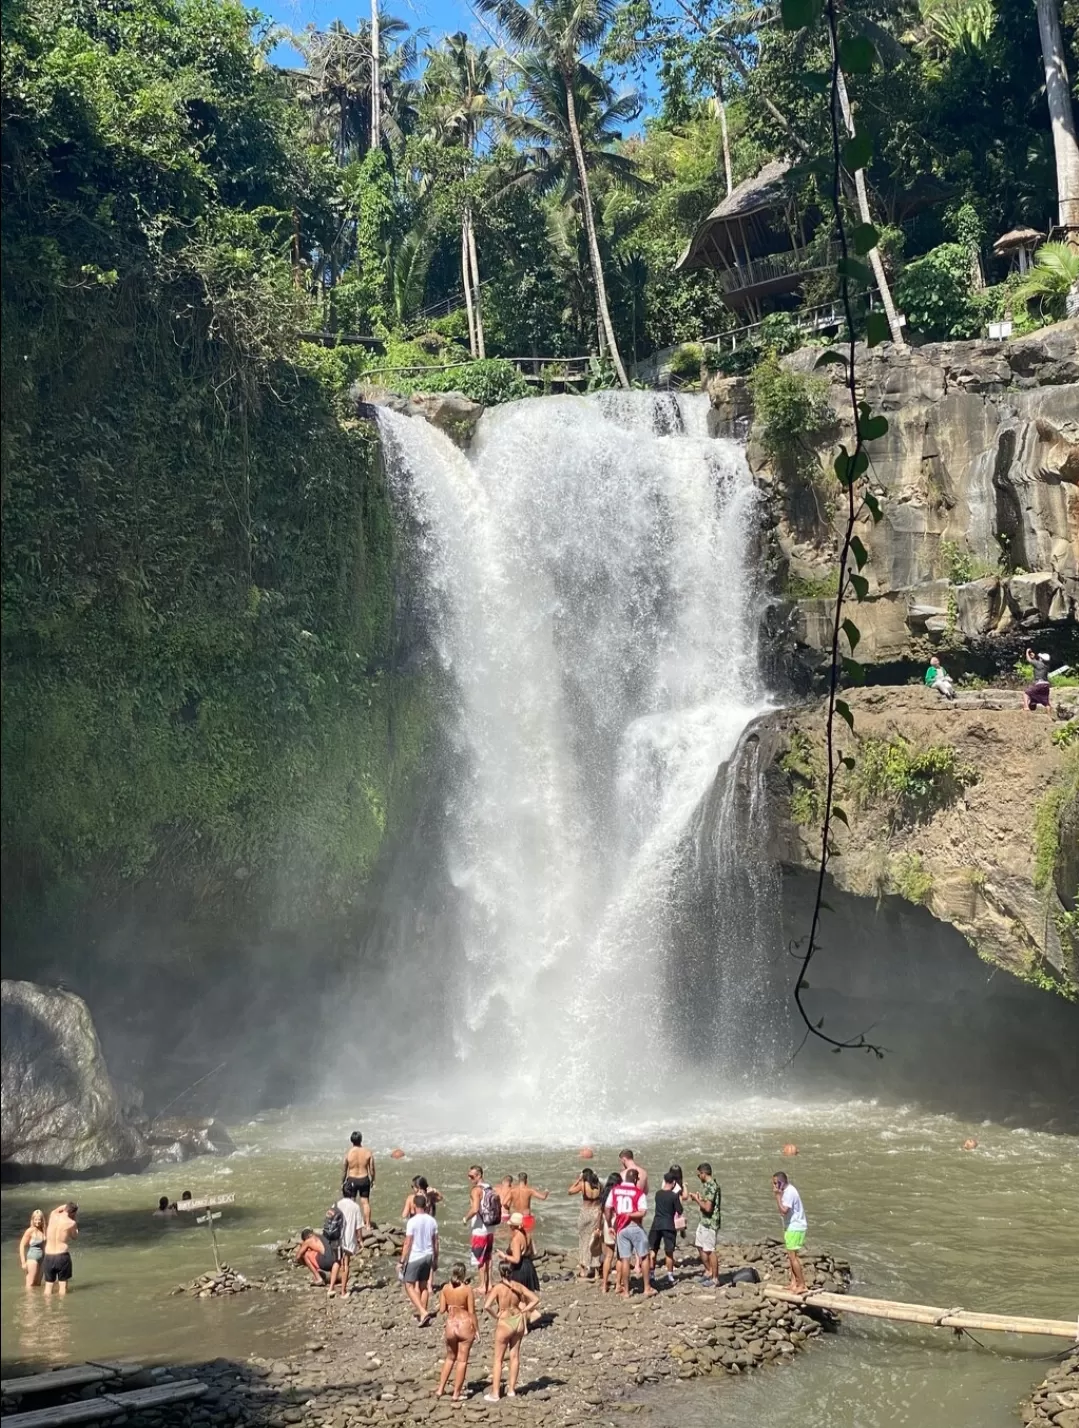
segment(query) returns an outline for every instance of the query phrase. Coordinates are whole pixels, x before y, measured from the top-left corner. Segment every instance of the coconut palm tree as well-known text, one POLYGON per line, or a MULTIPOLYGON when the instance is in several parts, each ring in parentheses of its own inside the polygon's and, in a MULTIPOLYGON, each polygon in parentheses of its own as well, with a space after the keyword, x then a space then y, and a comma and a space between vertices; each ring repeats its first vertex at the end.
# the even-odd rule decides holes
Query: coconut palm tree
POLYGON ((1058 0, 1035 0, 1046 82, 1046 94, 1050 115, 1056 162, 1058 205, 1058 225, 1064 230, 1068 246, 1079 253, 1079 142, 1072 108, 1058 0))
POLYGON ((615 17, 619 0, 530 0, 527 5, 520 0, 476 0, 479 11, 494 18, 512 41, 526 53, 517 60, 523 72, 537 65, 558 77, 565 100, 565 123, 587 236, 600 326, 621 386, 630 387, 611 320, 589 181, 589 172, 576 105, 581 70, 586 67, 585 57, 599 48, 615 17))
MULTIPOLYGON (((433 100, 432 112, 436 135, 442 142, 459 144, 463 152, 466 170, 471 166, 483 128, 502 113, 491 102, 496 89, 495 52, 487 48, 477 49, 462 31, 446 38, 440 48, 429 52, 429 63, 424 79, 424 88, 433 100)), ((486 355, 477 249, 471 199, 466 197, 462 210, 461 251, 462 290, 464 294, 472 356, 482 358, 486 355)))
POLYGON ((312 25, 290 37, 305 60, 305 69, 288 71, 298 83, 302 100, 308 109, 315 134, 329 142, 341 166, 365 156, 373 146, 380 147, 387 139, 399 148, 415 116, 415 87, 410 77, 416 61, 416 44, 405 21, 382 15, 379 26, 380 65, 372 66, 372 26, 362 21, 355 32, 336 19, 323 31, 312 25))

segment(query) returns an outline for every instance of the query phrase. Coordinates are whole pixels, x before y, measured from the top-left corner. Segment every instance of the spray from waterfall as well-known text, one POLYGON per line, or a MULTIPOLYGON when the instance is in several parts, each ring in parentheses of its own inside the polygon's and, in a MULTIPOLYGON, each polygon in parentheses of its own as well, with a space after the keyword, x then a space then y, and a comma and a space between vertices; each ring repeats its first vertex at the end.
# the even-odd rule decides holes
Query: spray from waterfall
MULTIPOLYGON (((424 421, 387 412, 379 414, 389 480, 416 534, 429 637, 453 695, 446 733, 450 766, 440 830, 453 931, 443 1013, 463 1086, 473 1077, 491 1097, 491 1066, 502 1066, 508 1103, 549 1123, 579 1122, 581 1111, 662 1110, 663 1089, 689 1049, 718 1066, 734 984, 751 969, 723 965, 727 955, 753 959, 746 937, 711 936, 711 959, 677 962, 675 900, 700 836, 700 811, 747 723, 764 707, 756 660, 757 594, 747 562, 755 492, 741 447, 707 436, 707 398, 621 393, 517 402, 485 413, 467 455, 424 421), (675 976, 692 978, 690 993, 671 984, 675 976)), ((409 965, 433 967, 446 947, 410 948, 409 965)))

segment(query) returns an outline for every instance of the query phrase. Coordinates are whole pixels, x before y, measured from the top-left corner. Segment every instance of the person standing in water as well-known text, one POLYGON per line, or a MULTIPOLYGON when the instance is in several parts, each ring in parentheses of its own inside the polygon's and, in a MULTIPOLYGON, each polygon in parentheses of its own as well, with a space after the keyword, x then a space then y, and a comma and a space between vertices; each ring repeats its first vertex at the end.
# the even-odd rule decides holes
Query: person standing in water
POLYGON ((637 1172, 637 1184, 643 1194, 647 1195, 649 1187, 649 1178, 646 1170, 635 1162, 633 1151, 625 1148, 619 1155, 619 1160, 622 1170, 622 1182, 626 1182, 628 1178, 627 1172, 632 1170, 637 1172))
POLYGON ((370 1201, 376 1175, 375 1159, 373 1153, 362 1145, 362 1134, 355 1130, 350 1137, 350 1148, 346 1154, 343 1164, 342 1195, 358 1198, 365 1231, 372 1228, 370 1201))
POLYGON ((530 1185, 527 1172, 518 1173, 517 1183, 509 1191, 511 1213, 519 1213, 525 1222, 525 1228, 530 1229, 534 1226, 535 1218, 531 1208, 532 1198, 545 1201, 549 1198, 549 1191, 534 1188, 530 1185))
POLYGON ((799 1252, 804 1246, 808 1226, 804 1207, 799 1193, 783 1172, 777 1172, 772 1179, 772 1186, 777 1206, 784 1224, 784 1242, 791 1273, 789 1289, 803 1294, 808 1292, 799 1252))
POLYGON ((29 1225, 21 1237, 18 1249, 21 1268, 25 1276, 25 1288, 34 1288, 41 1282, 46 1239, 46 1223, 44 1214, 39 1208, 31 1213, 29 1225))
POLYGON ((437 1205, 443 1201, 442 1193, 429 1185, 425 1177, 419 1175, 412 1178, 410 1191, 404 1203, 401 1217, 403 1221, 407 1221, 415 1212, 415 1195, 420 1192, 426 1197, 428 1213, 437 1219, 437 1205))
POLYGON ((59 1206, 50 1214, 47 1225, 43 1264, 44 1295, 51 1295, 54 1283, 61 1297, 66 1296, 68 1285, 72 1277, 73 1269, 70 1249, 72 1241, 78 1237, 79 1230, 76 1221, 79 1206, 71 1201, 59 1206))
POLYGON ((459 1403, 462 1399, 471 1347, 478 1334, 478 1323, 474 1292, 466 1280, 466 1270, 463 1262, 452 1265, 450 1282, 442 1287, 439 1300, 439 1311, 446 1315, 445 1332, 446 1355, 434 1397, 441 1398, 452 1373, 454 1380, 452 1401, 459 1403))

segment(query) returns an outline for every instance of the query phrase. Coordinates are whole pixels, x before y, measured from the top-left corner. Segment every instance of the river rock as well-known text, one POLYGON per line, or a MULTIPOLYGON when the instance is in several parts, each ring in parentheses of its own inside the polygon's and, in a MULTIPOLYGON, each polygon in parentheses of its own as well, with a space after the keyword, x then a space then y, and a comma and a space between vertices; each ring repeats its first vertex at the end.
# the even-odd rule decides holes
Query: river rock
POLYGON ((457 445, 463 448, 468 446, 484 408, 482 404, 474 402, 459 392, 439 393, 416 392, 409 398, 408 409, 412 415, 419 415, 443 432, 457 445))
POLYGON ((150 1156, 140 1131, 126 1119, 119 1095, 111 1080, 90 1012, 84 1000, 71 992, 27 982, 4 979, 0 986, 2 998, 2 1057, 0 1158, 5 1174, 19 1176, 141 1168, 150 1156))
POLYGON ((236 1147, 224 1126, 214 1118, 195 1118, 172 1117, 156 1119, 149 1125, 146 1135, 151 1145, 154 1162, 181 1163, 201 1155, 228 1156, 235 1152, 236 1147))

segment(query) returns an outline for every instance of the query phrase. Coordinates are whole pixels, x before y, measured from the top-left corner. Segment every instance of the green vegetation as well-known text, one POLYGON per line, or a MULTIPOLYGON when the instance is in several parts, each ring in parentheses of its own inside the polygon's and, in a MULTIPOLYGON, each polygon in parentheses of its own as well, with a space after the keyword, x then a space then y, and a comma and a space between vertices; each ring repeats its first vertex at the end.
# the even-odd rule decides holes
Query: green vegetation
POLYGON ((867 738, 860 740, 856 763, 850 781, 856 803, 861 807, 885 806, 892 827, 925 820, 955 801, 963 789, 979 781, 976 767, 960 761, 954 747, 945 743, 919 747, 900 737, 889 740, 867 738))
POLYGON ((818 512, 823 515, 834 496, 822 468, 819 451, 836 426, 835 415, 828 400, 829 385, 826 379, 811 377, 783 368, 774 353, 769 353, 752 372, 750 382, 754 410, 753 433, 767 454, 789 481, 815 494, 818 512))
POLYGON ((839 573, 837 567, 818 578, 805 577, 788 573, 784 587, 784 594, 791 599, 834 599, 839 590, 839 573))
MULTIPOLYGON (((1063 825, 1066 820, 1075 820, 1077 802, 1079 798, 1079 748, 1070 748, 1064 772, 1037 804, 1034 821, 1034 885, 1040 889, 1046 889, 1055 881, 1065 849, 1062 839, 1063 825)), ((1072 848, 1069 855, 1074 858, 1076 852, 1072 848)))
POLYGON ((1066 749, 1079 742, 1079 719, 1072 718, 1051 731, 1051 741, 1057 748, 1066 749))
POLYGON ((788 748, 779 761, 788 781, 790 811, 793 822, 800 827, 812 827, 819 824, 823 810, 823 770, 820 757, 809 738, 799 730, 791 732, 788 748))
POLYGON ((930 872, 925 869, 922 859, 916 854, 903 854, 896 858, 889 870, 889 887, 899 896, 916 905, 924 905, 928 903, 933 889, 933 878, 930 872))
POLYGON ((948 580, 954 585, 963 584, 985 577, 999 575, 999 567, 979 559, 957 542, 943 539, 940 544, 940 551, 948 580))
POLYGON ((671 354, 669 365, 670 375, 681 383, 695 383, 699 381, 705 352, 699 343, 685 343, 671 354))

